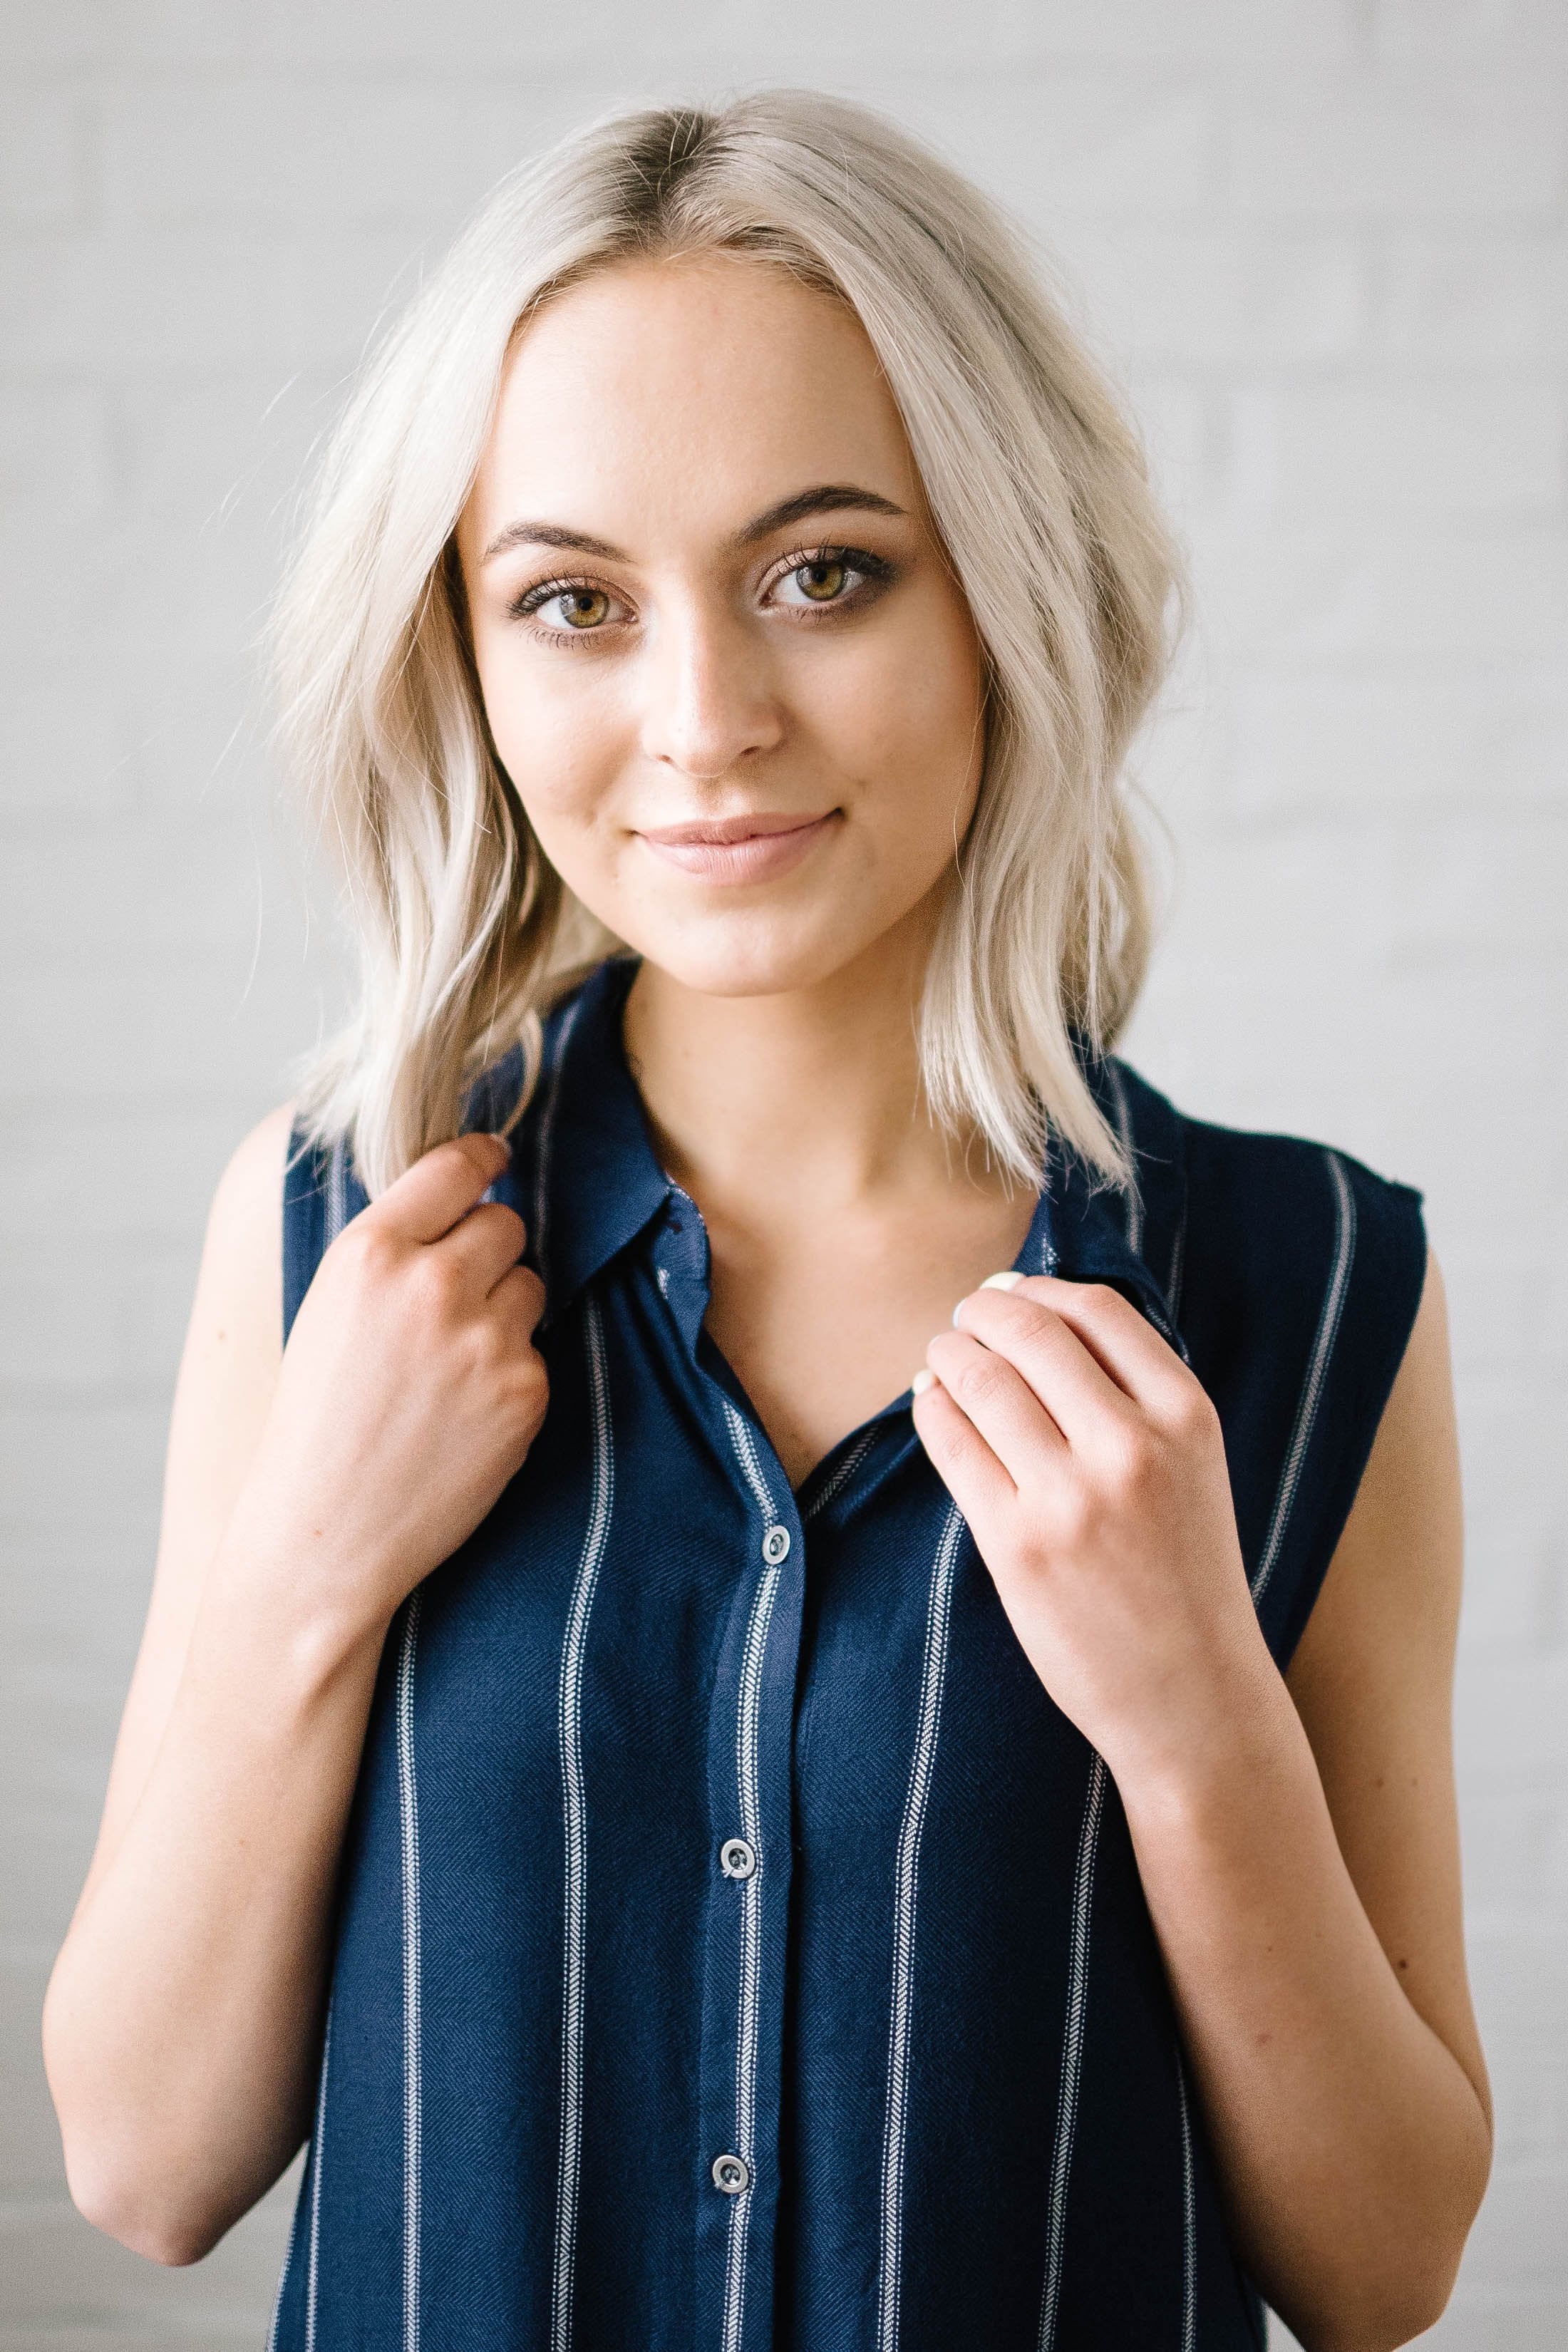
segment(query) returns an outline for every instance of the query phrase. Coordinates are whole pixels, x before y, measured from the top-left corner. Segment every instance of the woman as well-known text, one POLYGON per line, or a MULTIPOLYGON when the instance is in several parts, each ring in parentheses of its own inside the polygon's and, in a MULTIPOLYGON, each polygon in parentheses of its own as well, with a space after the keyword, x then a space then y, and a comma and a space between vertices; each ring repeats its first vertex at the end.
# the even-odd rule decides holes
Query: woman
POLYGON ((1173 565, 1133 442, 1100 381, 979 196, 875 117, 816 97, 777 95, 613 121, 502 189, 394 339, 346 421, 281 625, 289 727, 348 880, 366 967, 358 1021, 301 1098, 243 1145, 217 1193, 174 1423, 163 1556, 90 1877, 52 1985, 46 2036, 74 2195, 92 2220, 162 2261, 196 2260, 311 2141, 272 2341, 279 2347, 1180 2347, 1258 2343, 1261 2290, 1313 2347, 1402 2344, 1441 2311, 1488 2169, 1487 2089, 1464 1979, 1447 1718, 1458 1588, 1458 1497, 1441 1298, 1413 1196, 1334 1152, 1190 1122, 1108 1054, 1143 965, 1143 918, 1119 771, 1161 674, 1173 565))

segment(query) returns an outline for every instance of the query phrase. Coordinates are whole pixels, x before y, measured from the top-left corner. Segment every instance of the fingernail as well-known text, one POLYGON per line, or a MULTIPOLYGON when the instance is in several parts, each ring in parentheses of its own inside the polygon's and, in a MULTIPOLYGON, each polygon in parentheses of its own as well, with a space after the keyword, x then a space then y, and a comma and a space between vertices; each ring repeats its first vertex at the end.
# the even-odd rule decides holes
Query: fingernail
POLYGON ((930 1388, 935 1384, 935 1376, 929 1369, 921 1368, 913 1377, 910 1384, 912 1394, 916 1396, 922 1394, 930 1388))
POLYGON ((1025 1277, 1018 1270, 1007 1270, 988 1276, 980 1286, 1009 1291, 1018 1286, 1025 1277))

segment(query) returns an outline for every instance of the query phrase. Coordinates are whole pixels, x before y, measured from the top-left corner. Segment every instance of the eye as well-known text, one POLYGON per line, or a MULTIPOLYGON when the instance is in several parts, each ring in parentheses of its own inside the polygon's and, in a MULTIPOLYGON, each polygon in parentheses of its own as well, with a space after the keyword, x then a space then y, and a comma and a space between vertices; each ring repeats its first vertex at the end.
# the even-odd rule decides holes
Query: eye
POLYGON ((590 589, 568 589, 550 599, 542 609, 547 612, 553 606, 556 610, 557 625, 575 629, 593 629, 609 615, 610 599, 604 591, 590 589))
POLYGON ((769 593, 771 602, 796 613, 859 604, 867 594, 893 579, 893 566, 868 551, 846 548, 826 548, 794 556, 774 576, 769 593))
POLYGON ((546 636, 589 636, 624 615, 624 609, 608 591, 585 582, 564 582, 558 579, 539 583, 516 599, 510 609, 515 618, 537 620, 546 636))
POLYGON ((855 575, 845 562, 836 560, 815 562, 799 566, 780 586, 796 589, 801 597, 814 603, 826 603, 838 600, 855 575))

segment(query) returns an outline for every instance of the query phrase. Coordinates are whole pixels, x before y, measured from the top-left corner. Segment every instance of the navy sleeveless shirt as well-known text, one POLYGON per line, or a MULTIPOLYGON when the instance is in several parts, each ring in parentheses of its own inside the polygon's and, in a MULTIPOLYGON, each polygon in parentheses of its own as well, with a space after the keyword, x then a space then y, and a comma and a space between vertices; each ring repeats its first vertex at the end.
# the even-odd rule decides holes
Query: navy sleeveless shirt
MULTIPOLYGON (((550 1016, 544 1068, 500 1186, 528 1219, 528 1255, 545 1280, 549 1414, 524 1465, 476 1533, 405 1603, 388 1636, 347 1844, 313 2135, 272 2332, 274 2352, 1228 2352, 1263 2343, 1262 2306, 1234 2255, 1115 1784, 1027 1664, 963 1523, 914 1436, 907 1392, 843 1441, 794 1492, 756 1413, 705 1330, 709 1246, 698 1210, 658 1166, 620 1041, 632 962, 605 964, 550 1016)), ((1187 1356, 1219 1409, 1252 1593, 1273 1654, 1289 1659, 1346 1517, 1416 1310, 1426 1260, 1417 1197, 1331 1150, 1187 1120, 1122 1064, 1090 1073, 1137 1160, 1138 1192, 1123 1198, 1053 1155, 1018 1267, 1118 1285, 1187 1356)), ((300 1151, 286 1180, 286 1317, 292 1317, 331 1233, 364 1202, 340 1153, 300 1151)), ((517 1089, 515 1061, 472 1118, 491 1125, 517 1089)))

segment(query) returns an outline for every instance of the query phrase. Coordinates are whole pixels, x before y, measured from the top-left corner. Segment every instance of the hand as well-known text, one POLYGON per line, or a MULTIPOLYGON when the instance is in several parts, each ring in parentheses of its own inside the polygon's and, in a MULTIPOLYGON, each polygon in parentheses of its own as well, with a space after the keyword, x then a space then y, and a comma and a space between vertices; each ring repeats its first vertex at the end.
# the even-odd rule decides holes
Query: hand
POLYGON ((495 1136, 469 1135, 431 1150, 343 1231, 326 1252, 294 1322, 261 1444, 224 1547, 286 1582, 308 1620, 353 1636, 382 1632, 404 1597, 473 1531, 521 1464, 546 1412, 548 1377, 531 1339, 544 1302, 539 1277, 518 1263, 525 1228, 513 1210, 480 1198, 508 1161, 507 1146, 495 1136))
POLYGON ((1017 1277, 1009 1287, 984 1286, 961 1302, 954 1329, 934 1338, 926 1355, 931 1380, 915 1397, 914 1423, 931 1461, 962 1509, 1020 1643, 1047 1690, 1112 1767, 1163 1769, 1260 1690, 1272 1670, 1247 1589, 1217 1414, 1198 1381, 1131 1304, 1112 1289, 1045 1277, 1017 1277))

